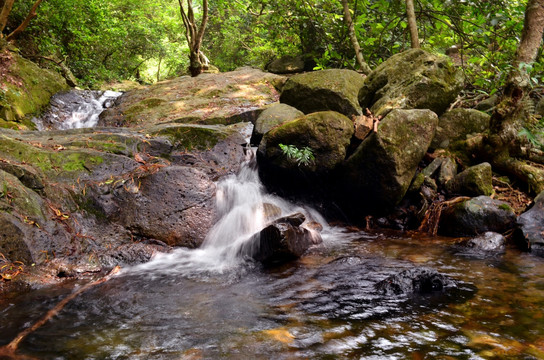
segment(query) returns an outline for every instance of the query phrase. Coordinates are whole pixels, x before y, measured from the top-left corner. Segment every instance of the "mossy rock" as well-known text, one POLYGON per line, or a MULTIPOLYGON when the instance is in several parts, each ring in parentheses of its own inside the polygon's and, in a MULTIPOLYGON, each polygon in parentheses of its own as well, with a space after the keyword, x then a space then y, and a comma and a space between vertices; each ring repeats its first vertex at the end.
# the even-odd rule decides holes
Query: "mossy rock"
POLYGON ((206 150, 214 147, 219 141, 225 139, 234 132, 223 126, 216 126, 194 125, 186 124, 188 125, 166 126, 152 132, 151 133, 152 135, 161 136, 168 138, 175 149, 183 149, 188 151, 195 150, 206 150))
POLYGON ((478 197, 456 204, 442 211, 439 226, 439 233, 443 235, 454 236, 469 236, 478 235, 490 231, 499 233, 503 233, 511 229, 515 226, 516 216, 509 204, 503 201, 493 199, 487 196, 478 196, 478 197))
POLYGON ((11 262, 19 261, 29 265, 32 261, 32 255, 28 247, 24 241, 24 234, 19 226, 21 225, 15 217, 0 210, 0 253, 4 255, 11 262))
POLYGON ((0 116, 5 122, 0 122, 0 126, 15 128, 12 123, 16 122, 20 124, 18 127, 26 128, 31 127, 30 121, 21 122, 27 116, 41 111, 48 104, 51 97, 58 92, 69 88, 65 81, 60 74, 50 70, 40 68, 32 62, 23 58, 15 53, 10 53, 9 67, 8 74, 0 79, 0 116))
POLYGON ((431 148, 446 148, 453 142, 457 140, 464 140, 471 135, 484 132, 489 128, 490 119, 490 115, 480 111, 472 109, 457 108, 447 112, 440 116, 438 125, 435 136, 431 144, 431 148))
POLYGON ((279 74, 285 74, 303 72, 305 69, 305 61, 303 56, 292 56, 288 55, 274 60, 267 65, 266 70, 272 73, 279 74))
POLYGON ((446 188, 450 194, 454 194, 470 196, 475 196, 484 195, 489 196, 493 194, 492 177, 492 169, 490 163, 485 162, 478 165, 470 167, 458 174, 451 180, 446 183, 446 188))
POLYGON ((463 87, 463 79, 461 71, 452 64, 448 56, 434 55, 420 49, 412 49, 407 51, 394 55, 380 65, 370 73, 358 95, 359 103, 363 109, 369 108, 375 116, 384 116, 390 111, 397 108, 406 109, 429 109, 440 115, 455 98, 463 87))
POLYGON ((405 110, 397 109, 392 111, 381 121, 377 132, 366 138, 346 161, 345 170, 338 187, 346 207, 354 213, 361 211, 366 212, 382 213, 389 210, 401 201, 409 188, 418 166, 429 146, 435 131, 438 121, 437 115, 429 110, 405 110))
POLYGON ((217 74, 204 73, 194 78, 185 76, 170 80, 160 82, 153 85, 128 91, 116 101, 116 105, 101 114, 98 126, 115 127, 119 126, 145 128, 167 123, 193 123, 205 125, 216 124, 231 124, 241 121, 251 121, 256 119, 247 119, 259 115, 254 113, 272 103, 277 102, 279 95, 276 87, 285 81, 283 77, 251 68, 244 68, 237 71, 217 74))
POLYGON ((289 78, 283 87, 280 102, 290 105, 302 111, 306 114, 321 111, 325 111, 329 110, 338 112, 349 117, 361 114, 361 108, 359 105, 357 97, 362 86, 365 81, 363 77, 355 71, 342 69, 330 69, 319 71, 296 75, 289 78))
POLYGON ((345 158, 346 150, 354 131, 352 121, 342 114, 331 111, 324 111, 310 114, 284 123, 274 128, 265 134, 258 150, 260 162, 273 165, 272 168, 278 168, 297 172, 301 170, 307 173, 322 173, 330 171, 337 167, 345 158), (280 144, 296 146, 299 150, 308 146, 316 159, 306 164, 300 164, 294 159, 289 158, 280 147, 280 144))
POLYGON ((250 142, 253 144, 258 145, 264 134, 271 130, 273 128, 287 121, 293 120, 304 115, 303 112, 291 106, 284 104, 277 103, 272 105, 261 113, 257 119, 254 127, 250 142))

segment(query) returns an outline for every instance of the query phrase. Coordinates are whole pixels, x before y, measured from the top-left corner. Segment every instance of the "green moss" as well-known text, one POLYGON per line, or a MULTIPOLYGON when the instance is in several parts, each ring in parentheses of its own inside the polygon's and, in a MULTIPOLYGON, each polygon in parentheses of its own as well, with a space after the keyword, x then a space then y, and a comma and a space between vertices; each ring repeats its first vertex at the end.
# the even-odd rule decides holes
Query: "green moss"
POLYGON ((166 100, 155 98, 151 98, 141 101, 141 103, 142 105, 148 108, 153 108, 158 106, 164 103, 165 101, 166 100))
POLYGON ((511 207, 507 204, 501 204, 500 206, 499 204, 499 209, 507 211, 513 211, 511 207))
POLYGON ((188 126, 177 126, 175 127, 170 127, 164 128, 154 133, 154 135, 165 136, 170 139, 174 146, 183 148, 189 150, 197 149, 198 150, 204 150, 212 147, 216 145, 218 141, 227 137, 229 133, 211 128, 206 127, 188 126))
MULTIPOLYGON (((4 88, 3 101, 4 108, 3 112, 10 115, 5 120, 11 121, 15 120, 24 119, 26 115, 36 113, 49 103, 51 96, 60 91, 68 89, 65 81, 58 73, 48 70, 40 68, 35 64, 13 53, 14 62, 9 72, 12 77, 21 81, 17 84, 7 82, 3 83, 4 88)), ((26 122, 24 126, 32 128, 31 122, 26 122)))
POLYGON ((0 154, 15 161, 28 163, 40 169, 45 172, 49 172, 53 170, 76 171, 88 170, 97 165, 103 162, 103 158, 96 155, 91 155, 84 152, 74 152, 68 151, 58 152, 48 151, 44 149, 35 147, 29 144, 9 138, 7 135, 0 138, 0 154))

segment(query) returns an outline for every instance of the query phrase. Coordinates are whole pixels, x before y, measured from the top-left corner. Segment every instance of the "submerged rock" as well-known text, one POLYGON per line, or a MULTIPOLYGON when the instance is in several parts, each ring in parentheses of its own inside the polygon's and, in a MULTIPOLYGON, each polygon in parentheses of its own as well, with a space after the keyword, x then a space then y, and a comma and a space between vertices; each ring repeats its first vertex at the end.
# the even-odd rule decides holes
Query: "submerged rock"
POLYGON ((490 251, 501 252, 505 250, 506 238, 502 235, 495 232, 485 232, 484 234, 471 239, 467 242, 466 246, 472 249, 486 251, 490 251))
POLYGON ((399 203, 407 192, 419 164, 426 152, 432 139, 438 120, 436 114, 429 110, 406 110, 396 109, 388 114, 380 123, 377 132, 370 135, 345 162, 345 172, 341 177, 338 188, 342 194, 346 206, 354 212, 362 210, 379 213, 386 211, 399 203))
POLYGON ((349 117, 361 114, 361 108, 358 102, 357 96, 364 82, 364 78, 358 73, 352 70, 336 69, 328 69, 319 71, 296 75, 288 79, 283 88, 280 99, 281 102, 293 106, 307 114, 320 111, 325 111, 330 110, 338 112, 349 117))
POLYGON ((252 257, 258 261, 268 265, 283 263, 300 257, 312 246, 321 243, 322 239, 318 232, 309 230, 301 226, 305 220, 304 214, 296 213, 276 220, 265 228, 257 235, 253 238, 252 243, 256 242, 255 251, 252 257))
POLYGON ((376 284, 375 287, 376 291, 385 295, 419 295, 430 294, 436 292, 443 292, 449 289, 458 287, 457 286, 456 282, 447 276, 440 273, 437 270, 429 268, 415 268, 402 271, 398 274, 390 276, 376 284))
POLYGON ((413 49, 394 55, 380 65, 373 71, 369 75, 359 93, 358 98, 362 108, 369 108, 375 116, 384 116, 390 111, 397 108, 406 109, 429 109, 439 115, 443 113, 462 88, 463 84, 462 72, 453 66, 450 59, 446 56, 439 56, 428 53, 420 49, 413 49))
POLYGON ((519 243, 524 250, 529 250, 541 256, 544 256, 544 192, 541 192, 534 200, 532 207, 527 211, 520 215, 517 220, 518 228, 515 234, 516 241, 519 243))
POLYGON ((443 235, 454 236, 472 236, 481 234, 490 231, 500 233, 506 232, 515 226, 516 216, 510 206, 506 202, 493 199, 487 196, 480 196, 475 198, 461 202, 443 210, 440 220, 439 227, 439 233, 443 235))

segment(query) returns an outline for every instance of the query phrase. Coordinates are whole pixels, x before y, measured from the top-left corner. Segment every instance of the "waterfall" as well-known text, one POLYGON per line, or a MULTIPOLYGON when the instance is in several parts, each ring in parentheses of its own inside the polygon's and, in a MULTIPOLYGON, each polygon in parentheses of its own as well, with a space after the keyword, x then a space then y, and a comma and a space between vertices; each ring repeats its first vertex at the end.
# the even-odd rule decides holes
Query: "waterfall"
POLYGON ((266 193, 258 174, 255 154, 253 150, 247 152, 247 157, 239 173, 225 178, 217 184, 216 197, 216 206, 219 219, 209 232, 200 248, 196 249, 179 248, 168 254, 159 254, 150 262, 133 267, 129 272, 149 273, 154 272, 195 276, 206 274, 221 274, 241 267, 253 253, 258 243, 255 236, 272 220, 298 212, 303 213, 307 221, 317 221, 327 229, 325 219, 315 210, 307 207, 294 205, 279 197, 266 193))
POLYGON ((63 130, 77 128, 87 128, 96 126, 98 122, 100 113, 106 108, 110 107, 116 98, 122 94, 121 92, 105 91, 72 90, 67 92, 57 94, 52 97, 49 110, 39 118, 32 118, 38 130, 55 129, 63 130))

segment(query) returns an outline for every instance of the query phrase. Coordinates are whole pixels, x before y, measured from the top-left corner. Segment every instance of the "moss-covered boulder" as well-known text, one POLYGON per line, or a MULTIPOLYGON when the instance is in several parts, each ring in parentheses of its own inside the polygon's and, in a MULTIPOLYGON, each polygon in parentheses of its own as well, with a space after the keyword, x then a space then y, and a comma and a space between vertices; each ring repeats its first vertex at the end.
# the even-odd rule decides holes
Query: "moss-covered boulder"
POLYGON ((427 151, 435 131, 438 121, 437 115, 429 110, 404 110, 398 109, 392 111, 381 121, 377 132, 366 138, 346 161, 345 170, 338 188, 342 195, 345 207, 353 213, 366 212, 380 213, 389 210, 402 200, 409 187, 418 165, 427 151))
POLYGON ((16 53, 4 49, 0 54, 0 59, 2 74, 0 77, 0 127, 8 128, 21 129, 32 127, 32 123, 26 116, 39 112, 48 105, 51 97, 58 92, 69 88, 65 81, 60 74, 50 70, 40 68, 32 62, 23 58, 16 53))
POLYGON ((329 69, 319 71, 296 75, 288 79, 283 88, 281 93, 280 102, 293 106, 307 114, 320 111, 332 110, 343 114, 349 117, 361 114, 361 108, 359 105, 357 97, 365 79, 358 73, 352 70, 338 69, 329 69))
POLYGON ((253 129, 253 132, 250 141, 251 144, 258 145, 264 134, 271 130, 273 128, 287 121, 293 120, 304 115, 304 113, 289 105, 277 103, 272 105, 261 113, 257 119, 253 129))
POLYGON ((298 191, 304 192, 310 188, 314 189, 327 181, 330 174, 337 166, 343 162, 346 156, 346 151, 354 131, 352 121, 342 114, 331 111, 313 113, 281 124, 265 134, 259 146, 257 154, 260 175, 266 185, 283 192, 294 194, 298 191), (295 155, 290 157, 284 146, 290 146, 299 151, 305 151, 311 153, 313 157, 304 162, 295 155))
POLYGON ((439 233, 443 235, 454 236, 472 236, 482 234, 489 231, 503 233, 511 229, 515 226, 516 216, 509 204, 503 201, 493 199, 487 196, 480 196, 475 198, 458 203, 442 211, 442 213, 439 224, 439 233))
POLYGON ((457 140, 464 140, 473 134, 481 133, 489 129, 490 115, 480 111, 472 109, 457 108, 447 112, 439 117, 439 122, 434 139, 431 144, 431 148, 446 148, 453 142, 457 140))
POLYGON ((301 169, 306 172, 325 172, 333 169, 345 159, 347 147, 354 132, 352 121, 342 114, 331 111, 313 113, 284 123, 265 134, 258 150, 259 157, 262 161, 284 169, 301 169), (280 144, 293 146, 299 149, 309 148, 315 158, 306 164, 301 163, 295 158, 291 158, 280 148, 280 144))
POLYGON ((461 89, 463 84, 462 72, 451 64, 451 60, 446 56, 433 55, 420 49, 413 49, 397 54, 391 57, 370 73, 359 93, 359 101, 362 108, 369 108, 375 116, 383 116, 393 109, 397 108, 408 109, 429 109, 440 115, 455 98, 461 89))
POLYGON ((493 194, 492 177, 492 169, 490 164, 486 162, 470 167, 458 174, 445 184, 449 193, 453 194, 471 196, 477 196, 484 195, 489 196, 493 194))
POLYGON ((305 69, 305 61, 303 56, 292 56, 288 55, 280 58, 276 59, 271 62, 266 66, 266 70, 272 73, 279 74, 285 74, 303 72, 305 69))
POLYGON ((267 105, 278 101, 279 97, 278 89, 286 82, 284 77, 247 67, 235 71, 217 74, 202 74, 196 78, 185 76, 174 79, 160 82, 148 87, 135 89, 127 92, 116 101, 116 105, 101 114, 99 122, 99 126, 113 127, 118 126, 143 128, 164 123, 223 124, 232 124, 244 121, 254 122, 258 116, 267 105))

